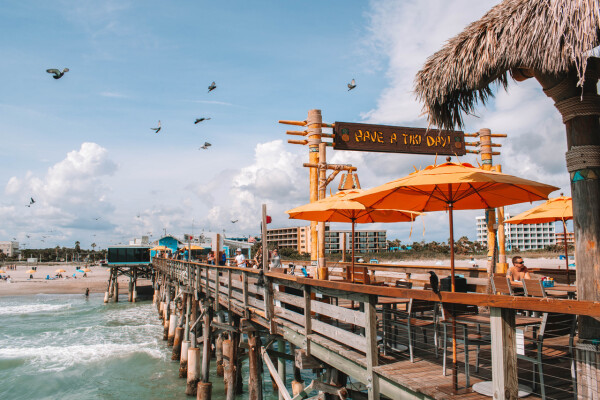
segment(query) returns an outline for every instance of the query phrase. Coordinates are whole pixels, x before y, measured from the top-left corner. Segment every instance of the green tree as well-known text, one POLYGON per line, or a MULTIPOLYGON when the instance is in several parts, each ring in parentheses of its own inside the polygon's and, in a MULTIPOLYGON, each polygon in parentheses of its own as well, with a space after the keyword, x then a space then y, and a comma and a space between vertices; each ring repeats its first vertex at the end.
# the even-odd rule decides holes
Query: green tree
POLYGON ((80 243, 81 242, 77 241, 75 243, 75 249, 74 247, 75 252, 80 252, 80 243))

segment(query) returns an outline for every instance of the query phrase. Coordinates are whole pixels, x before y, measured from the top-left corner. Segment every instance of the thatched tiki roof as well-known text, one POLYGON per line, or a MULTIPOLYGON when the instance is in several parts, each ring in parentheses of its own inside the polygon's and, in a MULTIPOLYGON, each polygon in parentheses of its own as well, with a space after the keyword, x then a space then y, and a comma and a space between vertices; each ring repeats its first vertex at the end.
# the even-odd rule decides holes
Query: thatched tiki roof
POLYGON ((415 85, 418 99, 422 101, 430 123, 441 128, 451 129, 463 126, 462 113, 471 113, 479 101, 484 104, 492 94, 492 85, 499 84, 506 88, 509 73, 514 72, 517 81, 524 77, 518 72, 523 68, 544 74, 557 75, 576 70, 581 85, 590 50, 599 45, 600 0, 506 0, 493 8, 479 20, 471 24, 461 33, 448 41, 442 49, 429 58, 421 71, 417 74, 415 85))

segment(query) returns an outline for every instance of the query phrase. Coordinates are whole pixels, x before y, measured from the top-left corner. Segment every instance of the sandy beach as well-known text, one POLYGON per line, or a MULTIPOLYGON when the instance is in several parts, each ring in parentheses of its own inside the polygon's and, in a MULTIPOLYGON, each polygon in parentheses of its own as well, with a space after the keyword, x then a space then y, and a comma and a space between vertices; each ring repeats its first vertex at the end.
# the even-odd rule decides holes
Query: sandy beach
MULTIPOLYGON (((6 280, 0 280, 0 296, 28 295, 33 294, 84 294, 87 287, 91 293, 101 293, 105 292, 109 274, 109 269, 104 267, 96 266, 88 267, 93 271, 87 273, 87 277, 82 277, 83 274, 74 272, 77 267, 73 264, 53 264, 51 265, 37 265, 37 271, 33 275, 33 279, 29 279, 29 274, 25 272, 33 268, 29 265, 17 265, 16 270, 7 269, 5 264, 1 269, 6 270, 6 274, 0 274, 0 275, 12 277, 10 283, 6 280), (67 271, 62 274, 64 278, 60 279, 46 280, 46 276, 54 277, 57 269, 63 269, 67 271), (73 273, 77 275, 73 279, 73 273)), ((119 276, 119 293, 127 293, 129 277, 119 276)), ((144 285, 149 284, 144 280, 140 280, 140 284, 144 285)))

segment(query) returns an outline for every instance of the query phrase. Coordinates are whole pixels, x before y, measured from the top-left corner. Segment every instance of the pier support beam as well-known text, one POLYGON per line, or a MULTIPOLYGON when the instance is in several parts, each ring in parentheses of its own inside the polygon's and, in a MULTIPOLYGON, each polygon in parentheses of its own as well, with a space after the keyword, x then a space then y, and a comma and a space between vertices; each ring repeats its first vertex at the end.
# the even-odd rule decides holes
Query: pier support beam
POLYGON ((212 394, 212 383, 208 382, 199 382, 197 386, 197 400, 211 400, 212 394))
POLYGON ((173 346, 174 342, 175 332, 177 325, 177 315, 176 313, 172 313, 169 319, 167 343, 169 346, 173 346))
POLYGON ((179 377, 182 378, 187 378, 188 351, 191 346, 191 342, 189 340, 185 340, 182 342, 181 349, 181 356, 180 360, 179 377))
POLYGON ((252 332, 248 335, 249 380, 248 384, 249 390, 249 400, 262 400, 263 397, 262 392, 262 366, 260 354, 261 343, 260 338, 261 337, 252 332))
MULTIPOLYGON (((285 387, 286 377, 286 368, 285 359, 279 357, 277 358, 278 370, 278 374, 280 378, 284 385, 285 387)), ((285 341, 283 340, 278 340, 278 352, 283 353, 285 353, 285 341)), ((279 400, 284 400, 284 398, 280 390, 279 395, 279 400)))
POLYGON ((133 270, 133 279, 132 298, 132 302, 134 302, 134 304, 137 300, 137 267, 134 267, 133 270))
POLYGON ((211 354, 211 332, 212 310, 211 306, 207 303, 204 314, 203 321, 203 342, 202 365, 202 382, 209 383, 209 377, 211 354))
POLYGON ((233 315, 232 318, 233 327, 237 330, 230 332, 230 340, 224 342, 229 342, 228 345, 224 345, 224 351, 227 350, 225 354, 228 358, 228 363, 226 371, 226 376, 227 384, 226 388, 227 392, 226 400, 235 400, 238 372, 237 374, 238 366, 238 355, 239 341, 240 337, 237 329, 239 328, 239 317, 233 315))
MULTIPOLYGON (((301 376, 301 370, 294 363, 293 370, 294 379, 292 382, 292 392, 295 397, 297 395, 304 390, 304 382, 301 376)), ((291 348, 291 353, 295 355, 295 346, 290 344, 291 348)))
POLYGON ((171 359, 175 361, 180 360, 182 344, 183 328, 178 326, 175 330, 173 345, 172 355, 171 359))
POLYGON ((223 338, 222 334, 219 334, 215 342, 216 367, 216 372, 217 376, 222 377, 224 376, 224 372, 223 349, 223 338))
POLYGON ((186 391, 186 395, 192 396, 197 394, 197 389, 199 380, 200 362, 200 349, 196 347, 191 347, 188 351, 187 381, 186 391))
POLYGON ((117 271, 115 271, 114 284, 113 296, 115 304, 116 303, 118 303, 119 292, 118 281, 118 275, 117 271))

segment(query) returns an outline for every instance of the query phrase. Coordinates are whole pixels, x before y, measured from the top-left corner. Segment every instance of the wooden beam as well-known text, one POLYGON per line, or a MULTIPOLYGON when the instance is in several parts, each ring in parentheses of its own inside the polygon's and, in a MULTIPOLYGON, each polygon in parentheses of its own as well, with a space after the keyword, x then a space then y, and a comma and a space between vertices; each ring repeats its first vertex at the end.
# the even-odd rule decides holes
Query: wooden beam
POLYGON ((379 353, 377 341, 377 320, 375 304, 376 306, 376 296, 370 295, 368 301, 364 303, 366 325, 365 326, 366 350, 367 381, 368 395, 368 400, 377 400, 380 398, 379 385, 379 380, 372 369, 378 366, 378 353, 379 353))
POLYGON ((518 399, 518 388, 517 359, 515 333, 515 310, 492 307, 490 310, 492 346, 491 345, 492 359, 492 375, 494 399, 501 400, 501 399, 512 400, 518 399))

